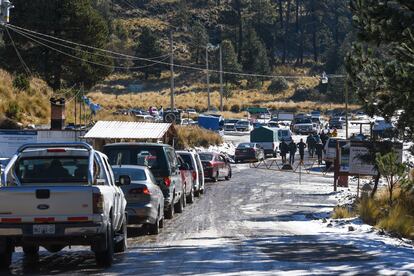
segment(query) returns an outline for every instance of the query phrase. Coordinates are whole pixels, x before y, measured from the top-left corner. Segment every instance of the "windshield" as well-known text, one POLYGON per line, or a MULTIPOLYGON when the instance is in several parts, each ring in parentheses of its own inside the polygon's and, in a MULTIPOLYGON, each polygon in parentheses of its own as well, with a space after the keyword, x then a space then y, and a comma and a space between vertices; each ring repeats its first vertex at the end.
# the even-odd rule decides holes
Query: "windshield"
POLYGON ((15 167, 15 173, 22 185, 32 183, 63 183, 86 182, 88 181, 88 157, 59 157, 55 156, 53 157, 28 157, 19 159, 15 167))
POLYGON ((203 153, 199 154, 201 160, 204 161, 211 161, 213 158, 213 154, 206 153, 203 153))
POLYGON ((122 175, 128 175, 131 179, 131 181, 140 181, 147 180, 146 174, 144 169, 135 169, 137 168, 131 169, 126 169, 122 167, 114 167, 113 170, 115 178, 116 179, 117 179, 122 175))
POLYGON ((313 122, 309 119, 298 119, 296 122, 296 124, 310 124, 313 122))
POLYGON ((247 121, 239 121, 238 120, 237 125, 249 125, 249 122, 247 121))
POLYGON ((131 147, 127 148, 115 147, 108 147, 104 150, 108 157, 110 165, 137 165, 146 166, 152 169, 163 169, 163 166, 165 166, 165 155, 162 147, 150 146, 141 146, 139 147, 131 147))

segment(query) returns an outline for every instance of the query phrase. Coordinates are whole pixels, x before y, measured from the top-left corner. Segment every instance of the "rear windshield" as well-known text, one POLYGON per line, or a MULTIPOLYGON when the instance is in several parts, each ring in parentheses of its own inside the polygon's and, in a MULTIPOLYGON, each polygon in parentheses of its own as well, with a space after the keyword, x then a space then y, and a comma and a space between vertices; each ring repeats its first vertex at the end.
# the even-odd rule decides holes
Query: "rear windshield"
POLYGON ((237 148, 241 149, 246 148, 253 148, 254 146, 254 144, 246 143, 241 143, 243 144, 239 144, 237 148))
POLYGON ((83 182, 87 183, 88 179, 88 157, 59 157, 55 156, 53 157, 32 157, 22 158, 17 161, 15 168, 15 173, 22 185, 32 183, 66 183, 83 182))
POLYGON ((146 166, 152 169, 167 169, 164 151, 162 147, 153 147, 144 146, 140 147, 131 147, 127 148, 115 147, 108 147, 104 149, 104 150, 108 157, 111 165, 137 165, 146 166))
POLYGON ((202 154, 199 154, 201 160, 204 161, 211 161, 213 158, 213 154, 204 153, 200 153, 202 154))
POLYGON ((179 154, 180 156, 186 164, 188 164, 191 170, 193 170, 194 169, 191 156, 188 154, 179 154))
POLYGON ((147 176, 146 175, 145 170, 141 169, 137 169, 125 170, 125 169, 121 167, 122 168, 113 168, 114 176, 115 174, 115 179, 117 179, 121 176, 124 175, 128 175, 131 179, 131 181, 140 181, 147 180, 147 176))

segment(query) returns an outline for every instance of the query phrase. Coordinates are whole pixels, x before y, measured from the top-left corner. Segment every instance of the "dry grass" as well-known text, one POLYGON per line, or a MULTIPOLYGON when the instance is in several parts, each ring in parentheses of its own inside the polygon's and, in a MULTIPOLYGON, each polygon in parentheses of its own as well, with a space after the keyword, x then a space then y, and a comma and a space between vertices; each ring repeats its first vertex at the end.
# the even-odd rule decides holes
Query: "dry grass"
POLYGON ((385 230, 391 232, 395 233, 403 237, 414 239, 414 195, 409 193, 405 193, 400 189, 396 189, 394 196, 394 204, 390 207, 388 198, 389 198, 387 190, 385 189, 379 192, 374 199, 368 198, 361 201, 358 206, 358 211, 360 216, 363 221, 369 224, 385 230))
MULTIPOLYGON (((260 106, 275 109, 281 109, 295 111, 310 111, 316 109, 325 110, 337 108, 344 108, 343 104, 333 104, 305 101, 307 102, 295 102, 288 100, 293 94, 296 87, 305 87, 307 88, 316 86, 320 81, 316 78, 304 78, 290 83, 290 87, 284 92, 274 96, 266 92, 270 81, 264 83, 263 89, 237 89, 233 91, 232 97, 228 99, 224 99, 224 111, 232 110, 232 107, 242 110, 248 107, 255 106, 260 106)), ((118 94, 118 98, 115 94, 108 94, 101 91, 101 86, 97 86, 89 95, 93 100, 99 103, 108 110, 113 111, 119 108, 131 108, 135 107, 146 108, 150 106, 165 107, 170 105, 170 91, 168 87, 151 91, 139 93, 126 93, 125 87, 114 86, 112 91, 118 94)), ((175 99, 176 106, 180 108, 195 108, 198 110, 207 110, 207 89, 205 84, 200 82, 196 82, 191 84, 187 83, 177 87, 175 91, 176 94, 175 99)), ((211 85, 211 106, 218 109, 220 105, 219 85, 211 85)), ((358 106, 351 105, 350 108, 358 108, 358 106)), ((168 83, 165 79, 160 81, 168 83)))
POLYGON ((5 113, 7 110, 10 103, 16 103, 20 110, 20 121, 24 124, 36 124, 47 123, 49 119, 50 113, 49 99, 52 94, 52 90, 48 87, 46 83, 40 79, 36 78, 32 78, 30 81, 30 88, 26 91, 20 91, 13 87, 13 76, 4 70, 0 70, 0 113, 5 113))
POLYGON ((336 208, 335 206, 332 216, 332 218, 337 219, 351 218, 356 216, 356 214, 349 209, 349 208, 341 206, 337 206, 336 208))
POLYGON ((223 143, 222 137, 218 134, 214 132, 203 129, 197 126, 177 126, 176 129, 177 129, 178 139, 176 147, 178 149, 185 149, 197 147, 207 147, 211 145, 219 145, 223 143))

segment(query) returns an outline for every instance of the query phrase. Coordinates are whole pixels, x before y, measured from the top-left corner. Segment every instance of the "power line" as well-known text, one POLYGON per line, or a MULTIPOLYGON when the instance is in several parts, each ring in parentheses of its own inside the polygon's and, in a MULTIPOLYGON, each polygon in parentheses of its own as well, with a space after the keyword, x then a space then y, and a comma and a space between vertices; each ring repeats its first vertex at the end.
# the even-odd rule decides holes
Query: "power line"
MULTIPOLYGON (((107 64, 103 64, 101 63, 88 60, 73 55, 63 51, 41 42, 40 41, 21 32, 20 32, 13 29, 12 30, 21 35, 37 43, 54 51, 58 52, 62 54, 81 61, 91 64, 104 67, 118 69, 140 69, 160 64, 160 62, 154 62, 151 64, 140 66, 116 66, 107 64)), ((170 57, 167 57, 163 59, 165 60, 170 57)))
MULTIPOLYGON (((108 55, 97 53, 87 51, 77 48, 72 47, 67 45, 62 44, 54 41, 31 34, 25 31, 18 30, 11 27, 12 30, 20 34, 25 34, 30 37, 39 39, 43 41, 51 43, 55 45, 56 45, 76 51, 88 54, 104 57, 108 57, 108 55)), ((132 58, 110 56, 111 58, 127 60, 132 60, 132 58)), ((168 58, 169 56, 169 54, 165 54, 167 55, 159 56, 165 58, 164 60, 168 58)))
POLYGON ((8 35, 12 43, 14 49, 24 69, 30 76, 31 74, 31 72, 27 65, 24 61, 19 51, 16 46, 14 41, 8 29, 9 28, 5 28, 8 35))
MULTIPOLYGON (((50 37, 57 40, 82 47, 108 53, 125 57, 134 58, 140 60, 151 62, 155 64, 160 64, 170 66, 172 65, 177 68, 199 71, 205 71, 206 69, 191 66, 176 64, 172 64, 168 62, 152 60, 152 59, 133 56, 125 54, 118 53, 113 51, 103 49, 66 40, 57 38, 29 30, 9 24, 5 24, 6 27, 10 27, 10 26, 30 32, 50 37)), ((236 72, 226 71, 222 71, 223 74, 230 75, 234 75, 248 77, 273 78, 282 77, 286 79, 314 78, 316 76, 300 76, 278 75, 257 74, 251 73, 236 72)), ((330 78, 344 78, 346 75, 326 75, 330 78)), ((209 69, 208 71, 211 73, 220 73, 220 70, 209 69)), ((55 49, 63 54, 68 55, 74 58, 79 59, 79 58, 56 49, 55 49)), ((104 65, 93 62, 87 61, 87 62, 98 65, 105 66, 110 66, 108 65, 104 65)), ((46 47, 53 48, 47 45, 40 43, 46 47)), ((125 69, 124 66, 120 68, 125 69)), ((111 66, 115 68, 117 67, 111 66)))
MULTIPOLYGON (((117 56, 119 56, 115 58, 122 59, 120 58, 128 59, 132 59, 149 61, 151 62, 164 57, 169 56, 169 54, 165 54, 160 56, 154 57, 138 57, 124 54, 115 52, 114 51, 106 50, 78 43, 63 39, 49 35, 41 33, 27 29, 17 26, 10 24, 5 24, 6 27, 18 29, 19 31, 33 34, 45 37, 52 39, 69 44, 98 51, 104 52, 117 56)), ((88 52, 89 53, 93 54, 94 53, 88 52)))

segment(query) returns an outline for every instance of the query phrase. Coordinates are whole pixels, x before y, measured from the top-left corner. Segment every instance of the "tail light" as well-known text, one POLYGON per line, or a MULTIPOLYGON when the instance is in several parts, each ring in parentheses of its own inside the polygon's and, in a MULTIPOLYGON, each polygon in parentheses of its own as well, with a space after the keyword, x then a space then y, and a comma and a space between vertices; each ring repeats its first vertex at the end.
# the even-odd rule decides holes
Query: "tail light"
POLYGON ((213 166, 214 165, 210 162, 206 163, 206 165, 207 168, 212 168, 213 166))
POLYGON ((197 177, 197 175, 196 171, 193 171, 192 174, 193 181, 195 181, 197 177))
POLYGON ((254 148, 250 148, 250 152, 255 152, 255 149, 254 148))
POLYGON ((128 193, 132 195, 144 194, 149 195, 151 194, 148 188, 146 187, 142 188, 137 188, 129 190, 129 192, 128 193))
POLYGON ((49 153, 58 153, 65 152, 67 151, 63 148, 48 148, 47 151, 49 153))
POLYGON ((170 187, 171 183, 171 178, 169 177, 164 177, 164 184, 168 187, 170 187))
POLYGON ((93 193, 93 213, 95 214, 99 214, 103 213, 103 208, 104 206, 103 201, 104 203, 103 196, 101 193, 93 193))

